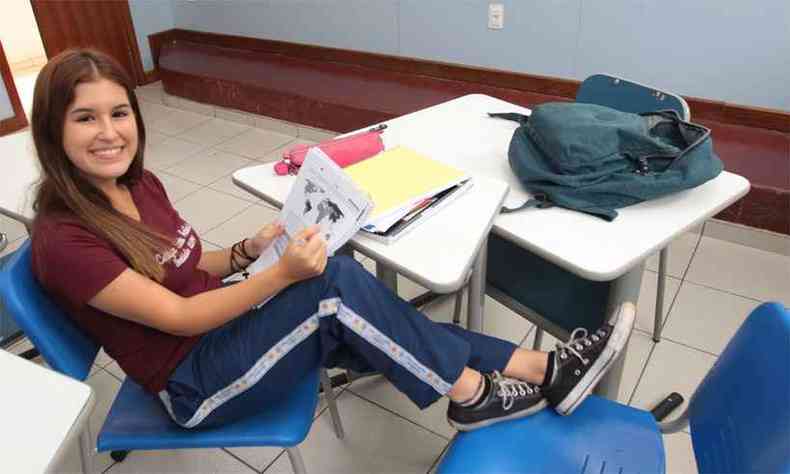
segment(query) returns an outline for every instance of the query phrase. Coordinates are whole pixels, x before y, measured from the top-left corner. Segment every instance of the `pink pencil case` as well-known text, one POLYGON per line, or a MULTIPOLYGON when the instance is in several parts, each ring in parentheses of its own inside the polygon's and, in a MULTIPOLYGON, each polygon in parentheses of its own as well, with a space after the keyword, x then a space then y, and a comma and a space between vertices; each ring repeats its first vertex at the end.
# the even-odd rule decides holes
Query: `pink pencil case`
POLYGON ((284 152, 282 160, 275 165, 274 170, 277 175, 297 174, 299 169, 303 162, 309 149, 313 147, 319 148, 341 167, 346 167, 375 155, 384 150, 384 146, 381 135, 387 126, 383 124, 369 130, 333 140, 329 140, 315 145, 298 145, 284 152))

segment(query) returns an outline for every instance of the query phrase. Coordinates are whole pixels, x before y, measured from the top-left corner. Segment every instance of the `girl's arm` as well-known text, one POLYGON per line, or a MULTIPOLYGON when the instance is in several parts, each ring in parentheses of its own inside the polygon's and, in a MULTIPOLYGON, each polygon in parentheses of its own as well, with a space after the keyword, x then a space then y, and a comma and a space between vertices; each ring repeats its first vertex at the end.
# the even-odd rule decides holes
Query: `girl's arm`
MULTIPOLYGON (((232 247, 213 251, 203 251, 197 268, 205 271, 212 275, 223 278, 235 272, 231 267, 232 247)), ((276 238, 283 233, 283 227, 280 223, 275 222, 265 225, 253 238, 242 240, 237 246, 242 245, 242 255, 247 255, 253 259, 257 258, 264 249, 276 238)), ((247 259, 240 255, 236 259, 237 263, 243 262, 248 265, 253 260, 247 259)))
POLYGON ((326 244, 318 232, 318 226, 313 226, 300 233, 290 244, 277 264, 239 283, 198 294, 191 297, 182 297, 159 284, 130 269, 126 270, 87 303, 104 312, 176 335, 189 336, 205 333, 248 311, 252 306, 277 293, 293 283, 319 275, 323 272, 327 261, 326 244))

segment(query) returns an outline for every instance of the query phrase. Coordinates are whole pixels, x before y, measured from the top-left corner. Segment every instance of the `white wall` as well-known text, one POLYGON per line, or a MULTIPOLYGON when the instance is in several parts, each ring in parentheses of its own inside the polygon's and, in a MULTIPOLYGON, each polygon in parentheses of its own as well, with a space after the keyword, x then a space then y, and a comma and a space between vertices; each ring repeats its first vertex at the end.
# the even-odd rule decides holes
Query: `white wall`
POLYGON ((148 42, 148 35, 174 28, 173 11, 173 6, 170 0, 129 0, 129 5, 135 30, 138 47, 140 51, 144 70, 148 71, 153 69, 153 61, 148 42))
POLYGON ((612 73, 687 95, 748 105, 790 110, 790 0, 756 0, 748 3, 714 0, 498 0, 505 6, 505 22, 503 30, 487 30, 488 0, 171 0, 173 25, 180 28, 257 37, 429 59, 580 80, 595 72, 612 73))
POLYGON ((0 120, 4 120, 15 117, 15 113, 12 106, 7 89, 6 89, 4 81, 0 80, 0 120))
POLYGON ((31 5, 29 0, 2 0, 2 10, 0 16, 0 36, 7 59, 11 66, 28 61, 45 59, 45 54, 31 5))

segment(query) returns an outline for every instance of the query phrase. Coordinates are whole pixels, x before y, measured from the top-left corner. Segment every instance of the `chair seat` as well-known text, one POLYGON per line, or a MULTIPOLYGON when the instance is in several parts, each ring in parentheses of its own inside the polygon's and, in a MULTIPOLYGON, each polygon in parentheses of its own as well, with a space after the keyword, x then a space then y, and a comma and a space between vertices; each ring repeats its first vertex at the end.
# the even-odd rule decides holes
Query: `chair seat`
POLYGON ((663 473, 665 469, 663 441, 657 425, 649 412, 633 408, 591 395, 571 416, 561 417, 549 408, 527 418, 501 423, 486 428, 458 434, 438 470, 439 474, 460 473, 583 473, 594 474, 663 473))
POLYGON ((221 427, 189 430, 178 426, 170 417, 157 397, 146 392, 138 385, 127 378, 117 396, 97 440, 97 451, 115 451, 223 447, 243 447, 266 446, 291 447, 299 444, 306 437, 313 419, 318 399, 319 371, 315 370, 302 380, 284 400, 269 407, 262 407, 262 411, 256 415, 221 427))

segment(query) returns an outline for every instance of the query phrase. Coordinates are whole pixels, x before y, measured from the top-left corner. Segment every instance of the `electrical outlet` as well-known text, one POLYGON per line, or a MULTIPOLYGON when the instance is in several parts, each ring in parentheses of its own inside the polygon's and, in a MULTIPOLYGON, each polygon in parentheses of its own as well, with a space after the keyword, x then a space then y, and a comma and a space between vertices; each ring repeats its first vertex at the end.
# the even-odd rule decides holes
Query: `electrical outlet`
POLYGON ((488 29, 502 29, 504 25, 504 5, 499 3, 493 3, 489 4, 488 13, 488 29))

